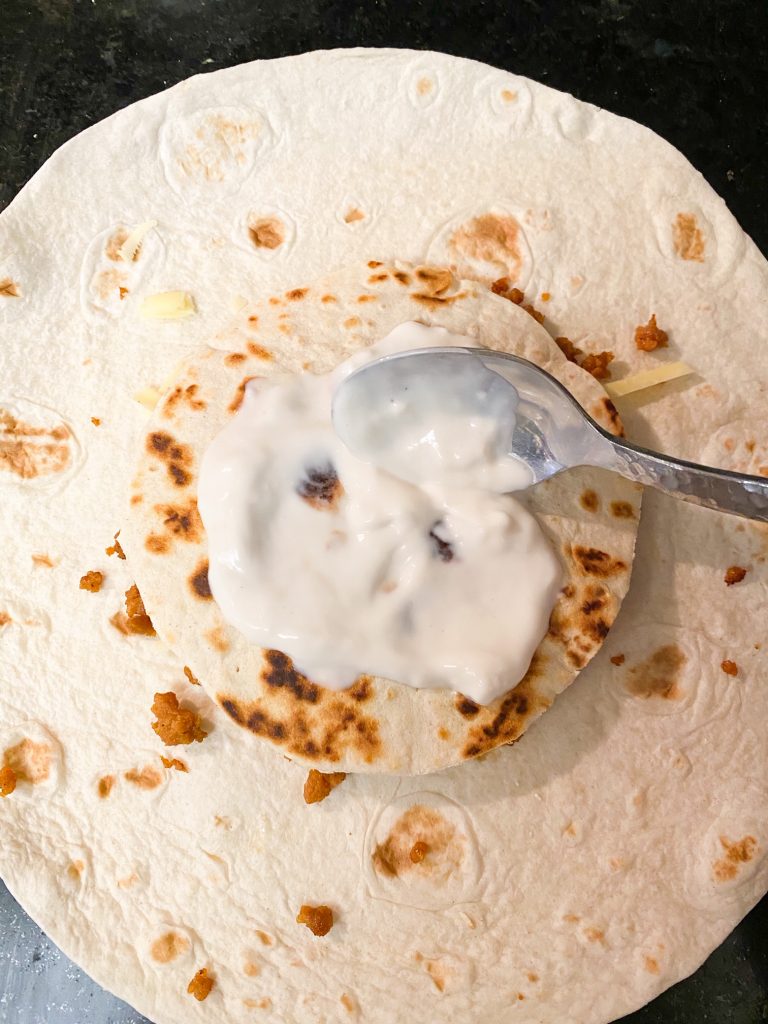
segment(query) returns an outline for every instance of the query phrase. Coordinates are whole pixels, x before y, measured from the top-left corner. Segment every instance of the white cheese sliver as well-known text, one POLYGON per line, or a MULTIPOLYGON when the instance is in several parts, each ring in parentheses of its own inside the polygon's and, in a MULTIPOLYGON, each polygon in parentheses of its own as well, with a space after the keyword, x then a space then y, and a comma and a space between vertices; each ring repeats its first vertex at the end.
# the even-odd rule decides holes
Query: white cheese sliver
POLYGON ((133 400, 140 404, 150 411, 154 410, 162 396, 160 391, 156 388, 151 386, 147 386, 140 389, 132 395, 133 400))
POLYGON ((611 382, 604 382, 603 386, 608 394, 613 398, 624 397, 632 393, 680 378, 696 372, 692 368, 683 362, 674 362, 657 366, 651 369, 639 372, 623 379, 611 382))
POLYGON ((157 225, 157 221, 151 220, 142 223, 132 230, 126 239, 119 248, 118 254, 123 262, 132 262, 146 234, 157 225))
POLYGON ((149 319, 176 319, 186 317, 196 313, 194 301, 191 295, 184 291, 168 291, 154 294, 146 297, 141 304, 140 311, 142 316, 149 319))

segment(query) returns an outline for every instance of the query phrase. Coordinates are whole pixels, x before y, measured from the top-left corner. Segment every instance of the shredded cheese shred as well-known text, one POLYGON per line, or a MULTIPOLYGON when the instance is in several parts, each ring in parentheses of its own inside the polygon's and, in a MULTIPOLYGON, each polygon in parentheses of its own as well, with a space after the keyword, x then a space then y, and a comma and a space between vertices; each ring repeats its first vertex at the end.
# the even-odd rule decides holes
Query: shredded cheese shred
POLYGON ((118 250, 118 254, 122 261, 129 263, 133 261, 146 234, 155 227, 157 226, 157 221, 151 220, 140 224, 129 233, 127 237, 118 250))
POLYGON ((194 314, 196 310, 193 298, 187 291, 168 291, 154 294, 146 297, 142 302, 140 311, 143 317, 150 319, 164 319, 169 320, 183 318, 194 314))
POLYGON ((133 394, 132 399, 151 412, 155 409, 162 396, 161 392, 156 387, 148 386, 140 389, 133 394))
POLYGON ((696 372, 684 362, 674 362, 657 366, 651 369, 639 372, 623 379, 610 382, 603 382, 603 387, 611 398, 621 398, 636 392, 689 375, 696 372))

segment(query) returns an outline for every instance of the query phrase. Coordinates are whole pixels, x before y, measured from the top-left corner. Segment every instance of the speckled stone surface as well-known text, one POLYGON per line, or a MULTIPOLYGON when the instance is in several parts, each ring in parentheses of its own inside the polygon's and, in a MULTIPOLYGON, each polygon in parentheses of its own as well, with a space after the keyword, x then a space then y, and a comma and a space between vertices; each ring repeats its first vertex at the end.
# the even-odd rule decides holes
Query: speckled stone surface
MULTIPOLYGON (((55 149, 82 129, 134 101, 191 75, 250 60, 337 46, 401 46, 436 49, 506 67, 650 126, 681 150, 706 177, 763 251, 768 251, 768 198, 762 165, 768 151, 768 4, 763 0, 559 0, 370 0, 364 3, 321 0, 0 0, 0 209, 55 149)), ((104 994, 62 955, 23 914, 0 883, 0 1024, 141 1024, 143 1018, 104 994)), ((768 898, 755 909, 697 973, 641 1011, 624 1019, 624 1024, 758 1024, 768 1021, 768 898)))

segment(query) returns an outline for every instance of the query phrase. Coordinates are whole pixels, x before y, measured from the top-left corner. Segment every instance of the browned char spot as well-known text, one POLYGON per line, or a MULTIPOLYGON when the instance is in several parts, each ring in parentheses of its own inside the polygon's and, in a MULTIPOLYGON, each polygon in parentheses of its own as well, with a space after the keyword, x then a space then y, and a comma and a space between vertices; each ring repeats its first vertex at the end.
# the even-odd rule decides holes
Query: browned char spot
POLYGON ((195 383, 186 385, 178 384, 169 391, 162 404, 162 414, 164 418, 169 419, 175 415, 178 406, 185 405, 192 411, 200 411, 206 409, 206 402, 198 397, 199 385, 195 383))
POLYGON ((462 299, 466 297, 467 293, 463 291, 448 295, 432 295, 421 292, 414 292, 410 293, 413 299, 423 305, 431 309, 437 309, 462 299))
POLYGON ((156 788, 162 783, 163 779, 162 775, 159 770, 151 766, 146 766, 141 769, 130 769, 124 773, 125 779, 137 787, 144 790, 151 790, 156 788))
POLYGON ((338 762, 343 753, 352 751, 367 763, 372 763, 381 753, 378 720, 363 713, 360 706, 365 697, 354 693, 355 689, 333 693, 313 683, 295 669, 290 658, 282 652, 271 650, 265 652, 261 679, 267 691, 266 699, 249 702, 243 702, 229 695, 219 693, 216 698, 232 719, 255 734, 271 740, 287 751, 310 761, 338 762))
POLYGON ((399 283, 405 286, 409 285, 411 283, 411 279, 409 274, 403 271, 394 271, 392 277, 399 283))
POLYGON ((591 512, 596 512, 599 508, 600 502, 597 494, 594 490, 588 489, 581 494, 580 503, 583 508, 591 512))
POLYGON ((630 519, 635 518, 635 510, 631 503, 624 501, 613 501, 610 506, 612 515, 617 518, 626 518, 630 519))
MULTIPOLYGON (((234 396, 228 407, 229 412, 234 413, 239 410, 244 398, 246 388, 249 382, 258 378, 255 374, 244 377, 238 386, 234 396)), ((251 343, 248 344, 249 350, 251 349, 251 343)))
POLYGON ((265 666, 262 671, 262 680, 267 686, 280 689, 284 688, 288 691, 299 701, 305 701, 316 704, 321 697, 321 687, 311 682, 302 674, 295 669, 291 658, 282 652, 275 650, 266 650, 264 654, 265 666))
POLYGON ((20 286, 10 278, 8 277, 0 279, 0 296, 9 297, 20 297, 21 293, 20 286))
POLYGON ((149 535, 145 542, 145 547, 151 552, 157 554, 164 554, 172 547, 174 539, 196 544, 203 537, 203 526, 199 514, 196 500, 193 498, 184 505, 158 504, 154 506, 154 512, 162 521, 162 533, 158 534, 154 533, 149 535))
POLYGON ((416 279, 420 282, 422 289, 432 295, 440 295, 449 289, 452 285, 454 280, 452 272, 448 268, 429 266, 418 266, 414 272, 416 279))
POLYGON ((356 702, 361 703, 371 699, 373 695, 373 682, 372 677, 365 675, 361 675, 350 688, 346 691, 356 702))
POLYGON ((485 753, 503 744, 516 741, 524 730, 528 721, 547 706, 547 702, 535 692, 534 683, 541 675, 546 661, 540 652, 536 652, 524 678, 512 691, 481 709, 468 733, 467 740, 462 752, 462 758, 472 758, 485 753))
POLYGON ((165 964, 170 962, 182 955, 189 949, 190 944, 188 939, 176 932, 169 931, 156 940, 152 945, 150 949, 150 953, 152 957, 156 962, 165 964))
POLYGON ((63 423, 53 428, 34 427, 21 421, 5 409, 0 408, 0 471, 8 471, 21 478, 27 480, 58 473, 66 469, 70 462, 70 431, 63 423))
POLYGON ((677 645, 670 644, 663 646, 651 654, 649 658, 628 669, 626 685, 629 692, 642 699, 659 698, 667 700, 678 700, 682 695, 679 684, 679 677, 687 657, 677 645))
POLYGON ((722 882, 734 879, 737 875, 742 865, 752 860, 758 848, 758 843, 754 836, 748 835, 737 841, 732 842, 725 836, 720 835, 719 840, 724 852, 724 856, 713 863, 713 873, 716 880, 722 882))
POLYGON ((604 410, 610 422, 610 428, 613 433, 620 437, 625 437, 624 427, 617 409, 611 399, 607 397, 602 397, 601 402, 604 410))
POLYGON ((457 694, 454 698, 454 705, 459 713, 466 718, 472 718, 476 717, 480 710, 480 706, 476 702, 461 694, 457 694))
POLYGON ((286 298, 291 301, 297 301, 303 299, 308 294, 309 290, 308 288, 297 288, 286 292, 286 298))
POLYGON ((260 249, 275 250, 283 243, 285 236, 284 224, 276 217, 265 217, 249 223, 248 228, 248 234, 255 248, 260 249))
POLYGON ((99 778, 97 785, 97 791, 100 799, 106 799, 110 794, 115 784, 116 780, 116 775, 108 774, 99 778))
POLYGON ((606 578, 617 575, 626 570, 626 563, 597 548, 577 545, 571 549, 574 559, 585 574, 601 578, 606 578))
POLYGON ((391 878, 398 877, 417 870, 420 875, 449 876, 459 870, 466 854, 464 838, 458 834, 453 823, 435 808, 415 803, 397 818, 385 840, 377 845, 371 855, 374 868, 382 876, 391 878), (413 853, 418 846, 418 850, 414 858, 413 853))
POLYGON ((245 345, 249 354, 257 358, 267 361, 269 361, 273 359, 272 353, 267 349, 262 346, 250 341, 245 345))
POLYGON ((495 267, 514 281, 520 273, 523 259, 519 244, 519 223, 514 217, 500 215, 489 212, 475 217, 459 228, 449 240, 449 249, 455 258, 461 258, 483 262, 495 267))
POLYGON ((53 568, 57 565, 57 562, 53 560, 50 556, 44 553, 37 554, 33 553, 31 556, 33 563, 36 567, 53 568))
POLYGON ((672 226, 673 246, 676 255, 682 259, 688 261, 703 262, 705 251, 705 239, 697 223, 695 215, 691 213, 678 212, 672 226))
POLYGON ((162 431, 154 431, 147 437, 146 448, 148 453, 165 464, 168 476, 176 487, 186 487, 191 481, 191 471, 193 464, 193 456, 189 446, 177 442, 169 433, 162 431))
POLYGON ((590 943, 598 943, 604 946, 606 945, 605 934, 603 930, 594 926, 588 926, 583 931, 584 935, 590 943))
POLYGON ((192 593, 199 599, 206 601, 212 600, 212 593, 210 588, 208 576, 209 564, 207 558, 200 562, 192 575, 190 576, 189 581, 192 593))
POLYGON ((224 361, 227 366, 234 366, 238 365, 247 359, 247 355, 240 352, 231 352, 226 356, 224 361))

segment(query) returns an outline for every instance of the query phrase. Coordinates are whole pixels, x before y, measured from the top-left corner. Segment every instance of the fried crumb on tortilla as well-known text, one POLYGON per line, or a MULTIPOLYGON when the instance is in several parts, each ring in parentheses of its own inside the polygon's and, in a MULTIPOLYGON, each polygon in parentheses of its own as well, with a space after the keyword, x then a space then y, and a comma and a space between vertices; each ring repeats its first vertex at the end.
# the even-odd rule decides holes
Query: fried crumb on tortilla
POLYGON ((137 586, 133 584, 125 593, 125 603, 126 613, 125 626, 128 633, 150 636, 155 636, 156 632, 147 613, 137 586))
POLYGON ((508 277, 502 277, 492 283, 491 288, 492 292, 508 300, 524 309, 529 315, 539 323, 543 323, 546 316, 529 303, 525 303, 525 296, 523 291, 516 287, 513 287, 508 277))
POLYGON ((554 340, 568 361, 575 363, 598 380, 608 379, 611 374, 607 367, 615 358, 614 353, 609 350, 594 353, 586 354, 579 348, 566 336, 558 336, 554 340))
POLYGON ((114 543, 105 549, 105 553, 109 556, 116 554, 120 559, 125 560, 126 557, 118 539, 121 531, 119 529, 114 536, 114 543))
POLYGON ((169 746, 178 745, 185 745, 195 742, 200 742, 209 734, 202 728, 200 715, 193 710, 181 707, 175 692, 155 693, 151 710, 158 720, 152 723, 152 728, 165 745, 169 746))
POLYGON ((17 778, 16 774, 10 766, 7 765, 0 768, 0 797, 4 798, 10 796, 15 790, 17 782, 17 778))
POLYGON ((334 922, 334 918, 333 911, 328 906, 322 905, 316 906, 306 905, 302 905, 299 913, 296 918, 297 923, 306 925, 310 929, 314 935, 319 937, 325 935, 332 929, 334 922))
POLYGON ((104 574, 99 571, 90 571, 81 577, 79 584, 80 589, 93 593, 98 593, 101 589, 104 579, 104 574))
POLYGON ((721 662, 721 668, 724 673, 730 676, 734 676, 738 675, 738 666, 734 661, 726 659, 721 662))
POLYGON ((311 768, 304 784, 303 791, 304 800, 308 804, 320 802, 326 798, 332 790, 342 783, 346 777, 346 773, 342 772, 324 773, 311 768))
POLYGON ((97 427, 101 425, 101 419, 97 417, 91 417, 91 423, 95 426, 97 427))
POLYGON ((421 863, 425 858, 429 851, 429 847, 426 842, 419 840, 411 848, 409 855, 411 862, 415 864, 421 863))
POLYGON ((189 682, 193 685, 200 685, 199 679, 193 674, 191 670, 188 666, 184 666, 183 669, 184 674, 189 682))
POLYGON ((579 358, 583 353, 567 336, 559 336, 554 339, 557 345, 565 356, 567 360, 578 364, 579 358))
POLYGON ((203 968, 194 975, 187 988, 187 992, 200 1002, 206 999, 214 987, 215 980, 208 972, 207 968, 203 968))
POLYGON ((184 773, 188 773, 189 769, 186 763, 179 759, 175 758, 167 758, 161 755, 161 761, 166 769, 174 769, 184 773))
POLYGON ((607 350, 599 352, 585 355, 580 364, 581 368, 592 375, 595 379, 600 380, 608 379, 610 376, 609 363, 614 360, 614 352, 607 350))
POLYGON ((744 580, 748 570, 746 568, 737 566, 732 566, 726 569, 724 577, 724 581, 728 587, 738 583, 744 580))
POLYGON ((668 339, 668 334, 657 326, 656 318, 655 314, 652 314, 647 324, 638 326, 635 330, 634 340, 637 348, 642 351, 650 352, 662 347, 667 347, 668 339))
POLYGON ((625 661, 625 655, 622 653, 615 655, 610 658, 611 663, 617 666, 621 666, 625 661))

